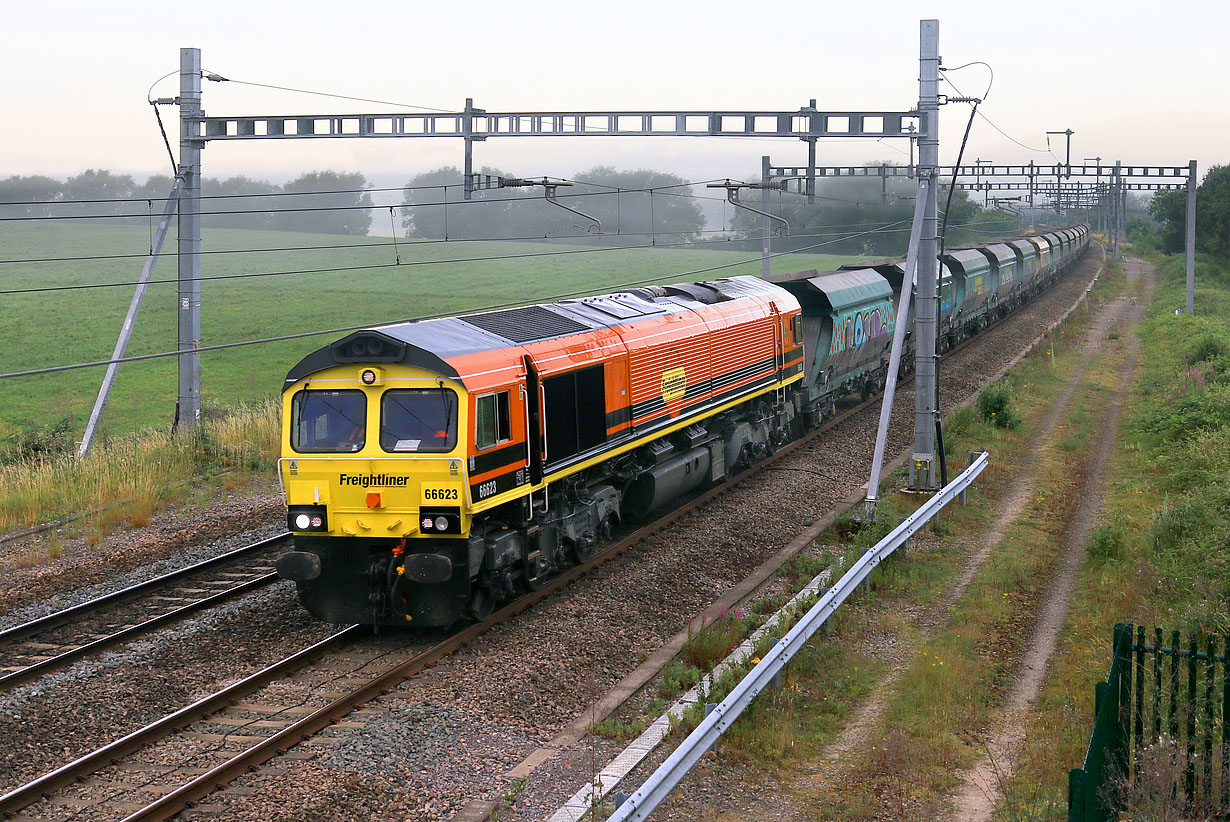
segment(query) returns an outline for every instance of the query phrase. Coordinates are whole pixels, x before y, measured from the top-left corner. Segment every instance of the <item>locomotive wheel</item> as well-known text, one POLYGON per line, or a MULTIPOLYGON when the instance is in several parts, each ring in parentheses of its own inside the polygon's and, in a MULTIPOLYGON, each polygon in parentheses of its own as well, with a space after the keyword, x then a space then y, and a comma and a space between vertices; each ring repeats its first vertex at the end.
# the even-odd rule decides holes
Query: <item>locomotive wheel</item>
POLYGON ((467 614, 477 622, 483 622, 489 617, 492 612, 494 603, 490 594, 484 589, 478 588, 474 592, 467 610, 467 614))
POLYGON ((593 551, 594 543, 583 539, 579 542, 569 542, 567 552, 568 559, 572 565, 581 565, 588 561, 593 555, 593 551))

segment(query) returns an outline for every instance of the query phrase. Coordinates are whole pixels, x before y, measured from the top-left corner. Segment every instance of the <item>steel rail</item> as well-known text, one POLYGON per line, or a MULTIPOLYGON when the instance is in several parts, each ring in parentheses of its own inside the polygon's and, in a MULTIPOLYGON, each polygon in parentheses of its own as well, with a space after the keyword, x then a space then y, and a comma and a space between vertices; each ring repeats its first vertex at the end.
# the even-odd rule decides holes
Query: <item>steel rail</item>
POLYGON ((161 587, 170 582, 190 576, 200 571, 227 563, 249 553, 254 553, 273 546, 289 537, 290 531, 283 533, 167 573, 71 607, 4 630, 0 632, 0 641, 11 641, 59 626, 94 609, 161 587))
POLYGON ((680 518, 727 493, 789 454, 873 405, 877 399, 876 395, 833 417, 806 435, 784 446, 759 463, 647 524, 582 564, 551 578, 543 588, 523 595, 494 613, 487 621, 473 625, 418 654, 326 706, 288 726, 254 746, 185 783, 175 790, 126 817, 123 822, 150 822, 172 818, 196 802, 314 734, 369 701, 383 694, 448 655, 460 649, 491 629, 519 614, 627 552, 648 538, 661 532, 680 518))
POLYGON ((127 627, 101 638, 0 676, 0 690, 28 681, 84 657, 118 644, 140 634, 176 620, 196 611, 213 607, 228 599, 268 586, 279 579, 277 572, 269 572, 209 596, 127 627))
POLYGON ((53 791, 84 778, 178 729, 185 727, 235 702, 285 673, 297 669, 312 657, 362 632, 361 626, 351 626, 223 689, 199 700, 40 777, 0 797, 0 817, 8 817, 25 807, 49 795, 53 791))
MULTIPOLYGON (((414 656, 352 692, 183 785, 131 815, 125 821, 167 819, 279 753, 284 752, 327 725, 494 628, 625 553, 689 513, 733 489, 778 460, 855 415, 875 401, 873 397, 828 420, 817 429, 782 448, 763 461, 631 533, 585 563, 551 578, 543 588, 527 593, 495 612, 487 621, 470 626, 437 645, 414 656)), ((216 694, 205 698, 1 797, 0 817, 11 814, 44 797, 60 787, 83 778, 170 733, 207 716, 268 682, 276 676, 301 662, 362 628, 353 626, 216 694)))
MULTIPOLYGON (((878 393, 829 419, 807 434, 783 447, 754 466, 645 525, 587 561, 550 579, 543 588, 522 595, 481 623, 470 626, 433 647, 414 656, 317 711, 301 719, 125 818, 123 822, 170 819, 196 802, 315 733, 494 628, 625 553, 689 513, 734 489, 766 468, 875 404, 878 393)), ((280 674, 300 667, 312 657, 364 630, 363 626, 352 626, 217 693, 165 717, 0 797, 0 817, 6 817, 45 797, 58 788, 81 779, 164 736, 208 716, 267 684, 280 674)), ((977 340, 982 335, 974 335, 950 350, 952 354, 977 340)), ((913 374, 902 377, 901 384, 910 382, 913 374)))

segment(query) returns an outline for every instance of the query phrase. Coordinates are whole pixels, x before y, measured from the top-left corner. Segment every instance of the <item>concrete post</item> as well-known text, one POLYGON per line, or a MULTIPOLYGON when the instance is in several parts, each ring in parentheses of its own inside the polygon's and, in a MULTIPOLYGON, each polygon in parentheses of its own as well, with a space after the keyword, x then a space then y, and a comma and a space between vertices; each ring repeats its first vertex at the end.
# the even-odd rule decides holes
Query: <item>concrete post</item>
POLYGON ((1197 160, 1190 160, 1186 192, 1187 192, 1185 233, 1186 298, 1185 310, 1188 315, 1194 314, 1194 256, 1195 250, 1196 214, 1197 160))
POLYGON ((199 48, 181 48, 180 53, 180 142, 179 175, 183 181, 179 201, 178 234, 178 352, 178 424, 183 431, 196 427, 200 417, 200 357, 198 350, 201 338, 200 311, 201 302, 200 273, 201 230, 200 209, 201 150, 204 142, 200 131, 203 114, 201 106, 201 57, 199 48))
POLYGON ((910 471, 910 484, 916 491, 935 489, 935 425, 937 310, 938 236, 936 177, 939 155, 938 106, 938 20, 922 20, 920 24, 920 100, 919 176, 931 182, 927 189, 919 247, 917 299, 915 326, 916 352, 914 445, 910 471))

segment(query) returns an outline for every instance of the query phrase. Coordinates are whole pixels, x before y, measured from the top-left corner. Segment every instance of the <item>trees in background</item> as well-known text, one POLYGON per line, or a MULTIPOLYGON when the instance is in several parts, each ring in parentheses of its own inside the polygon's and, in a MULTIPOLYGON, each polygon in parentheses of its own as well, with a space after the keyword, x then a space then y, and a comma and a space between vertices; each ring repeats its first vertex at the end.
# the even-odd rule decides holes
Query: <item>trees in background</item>
MULTIPOLYGON (((408 237, 429 239, 444 238, 456 239, 567 238, 586 240, 599 237, 592 223, 545 200, 543 186, 497 188, 473 192, 470 202, 462 199, 462 172, 454 166, 447 166, 417 175, 406 182, 401 221, 408 237)), ((572 186, 560 186, 555 194, 561 202, 601 220, 603 244, 619 243, 623 237, 630 244, 649 244, 652 235, 669 235, 663 242, 696 237, 704 225, 704 216, 685 180, 675 175, 646 169, 620 171, 605 165, 576 173, 572 186)), ((511 178, 517 176, 499 168, 483 167, 480 173, 494 177, 511 178)))
MULTIPOLYGON (((774 240, 774 249, 795 250, 812 247, 819 253, 895 256, 905 255, 918 183, 906 176, 866 176, 818 179, 816 202, 809 205, 804 196, 770 191, 770 212, 790 221, 789 237, 774 240)), ((983 240, 988 236, 1015 232, 1019 224, 1015 217, 983 209, 962 189, 954 190, 950 206, 948 200, 949 186, 941 180, 938 197, 941 222, 948 207, 947 245, 951 247, 983 240)), ((731 222, 734 229, 749 237, 759 237, 764 219, 757 214, 741 209, 734 212, 731 222)), ((761 208, 761 191, 744 189, 740 199, 757 208, 761 208)))
MULTIPOLYGON (((283 186, 239 175, 221 180, 207 177, 202 180, 202 216, 207 227, 366 235, 372 223, 371 197, 362 173, 319 171, 303 173, 283 186)), ((143 217, 162 209, 154 202, 165 198, 174 186, 170 175, 151 175, 139 186, 131 175, 91 169, 61 181, 47 176, 12 176, 0 180, 0 215, 17 217, 109 215, 143 217)))
MULTIPOLYGON (((1212 166, 1196 191, 1196 246, 1198 250, 1230 259, 1230 165, 1212 166)), ((1149 205, 1149 214, 1158 224, 1158 244, 1164 252, 1177 253, 1185 251, 1186 192, 1182 190, 1157 191, 1149 205)))
POLYGON ((3 206, 0 210, 5 216, 47 216, 54 213, 53 207, 45 204, 63 199, 64 185, 62 181, 40 175, 23 176, 15 175, 0 180, 0 202, 16 204, 3 206))

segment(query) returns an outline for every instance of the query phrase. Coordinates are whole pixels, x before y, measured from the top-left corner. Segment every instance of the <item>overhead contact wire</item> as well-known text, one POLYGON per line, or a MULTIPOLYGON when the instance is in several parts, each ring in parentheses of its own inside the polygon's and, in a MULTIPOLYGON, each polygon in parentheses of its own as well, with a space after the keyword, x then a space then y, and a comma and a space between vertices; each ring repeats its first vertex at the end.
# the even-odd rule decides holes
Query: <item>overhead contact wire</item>
MULTIPOLYGON (((380 322, 369 323, 228 343, 197 347, 192 353, 202 353, 306 338, 451 316, 455 316, 457 312, 440 312, 431 314, 380 322)), ((87 368, 181 356, 185 353, 178 350, 104 360, 4 373, 0 373, 0 380, 56 373, 87 368)), ((605 286, 616 289, 645 285, 673 279, 681 279, 760 261, 765 255, 758 255, 749 259, 681 272, 605 286)), ((593 293, 596 289, 584 289, 527 300, 512 301, 468 310, 476 313, 577 297, 593 293)), ((766 255, 770 258, 800 253, 891 228, 910 221, 901 220, 862 232, 854 233, 842 238, 766 255)))

